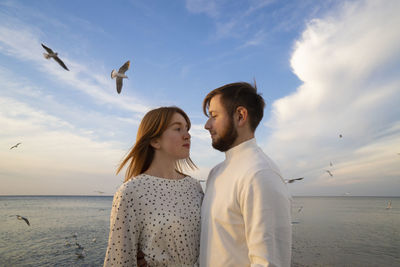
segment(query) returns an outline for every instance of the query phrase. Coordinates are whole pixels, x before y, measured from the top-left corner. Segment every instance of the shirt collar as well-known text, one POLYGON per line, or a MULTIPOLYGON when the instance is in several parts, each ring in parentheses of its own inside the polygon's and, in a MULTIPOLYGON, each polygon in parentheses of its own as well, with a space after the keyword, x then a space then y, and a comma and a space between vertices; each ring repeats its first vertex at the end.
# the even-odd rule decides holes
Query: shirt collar
POLYGON ((250 139, 241 143, 240 144, 233 147, 226 151, 225 154, 226 160, 229 160, 239 154, 243 151, 249 148, 253 147, 257 147, 256 139, 255 138, 251 138, 253 139, 250 139))

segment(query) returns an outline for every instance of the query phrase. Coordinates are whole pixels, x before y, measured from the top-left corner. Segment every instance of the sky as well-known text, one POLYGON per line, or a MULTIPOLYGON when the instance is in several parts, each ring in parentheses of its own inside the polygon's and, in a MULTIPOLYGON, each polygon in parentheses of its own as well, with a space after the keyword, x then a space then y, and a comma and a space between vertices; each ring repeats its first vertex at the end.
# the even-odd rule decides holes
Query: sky
POLYGON ((116 168, 134 143, 141 118, 152 108, 175 105, 187 111, 192 123, 191 134, 192 138, 191 157, 199 169, 190 173, 194 178, 206 179, 210 169, 225 158, 224 154, 212 148, 209 133, 203 128, 207 119, 202 112, 202 101, 208 92, 227 83, 242 81, 255 82, 267 104, 263 118, 256 132, 257 142, 267 155, 275 161, 286 179, 301 177, 305 179, 287 185, 293 196, 343 196, 400 196, 400 32, 395 25, 400 25, 400 0, 379 1, 257 0, 240 1, 202 0, 59 1, 0 1, 0 195, 112 195, 123 181, 124 172, 116 175, 116 168), (132 61, 121 94, 117 93, 110 73, 128 60, 132 61), (65 71, 55 61, 44 59, 42 43, 56 51, 71 71, 65 71), (20 141, 18 148, 9 149, 20 141))

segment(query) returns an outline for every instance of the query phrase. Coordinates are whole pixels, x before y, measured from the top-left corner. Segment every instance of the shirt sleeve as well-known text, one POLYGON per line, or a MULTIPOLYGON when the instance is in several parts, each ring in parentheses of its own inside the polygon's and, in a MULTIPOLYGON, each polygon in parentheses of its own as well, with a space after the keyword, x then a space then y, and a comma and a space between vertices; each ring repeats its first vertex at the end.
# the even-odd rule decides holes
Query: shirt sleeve
POLYGON ((279 174, 272 170, 266 169, 257 172, 246 179, 247 183, 243 185, 239 198, 242 213, 245 227, 245 232, 248 249, 248 256, 252 267, 259 266, 290 266, 291 258, 291 227, 290 198, 285 184, 279 174))
POLYGON ((134 213, 134 199, 132 193, 126 193, 126 187, 121 187, 114 195, 110 220, 110 230, 107 250, 104 262, 104 267, 115 266, 137 266, 138 238, 139 234, 137 224, 137 219, 134 213))

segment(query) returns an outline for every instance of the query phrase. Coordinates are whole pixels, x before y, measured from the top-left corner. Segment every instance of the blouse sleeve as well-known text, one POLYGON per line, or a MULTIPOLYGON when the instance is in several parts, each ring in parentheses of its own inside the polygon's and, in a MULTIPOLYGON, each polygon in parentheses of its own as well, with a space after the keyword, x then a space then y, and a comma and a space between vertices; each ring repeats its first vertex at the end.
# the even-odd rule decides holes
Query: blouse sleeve
POLYGON ((104 262, 104 267, 113 266, 137 266, 137 259, 138 239, 139 235, 138 228, 137 219, 134 213, 134 199, 132 193, 127 192, 127 186, 122 186, 114 195, 110 220, 110 228, 108 245, 104 262))

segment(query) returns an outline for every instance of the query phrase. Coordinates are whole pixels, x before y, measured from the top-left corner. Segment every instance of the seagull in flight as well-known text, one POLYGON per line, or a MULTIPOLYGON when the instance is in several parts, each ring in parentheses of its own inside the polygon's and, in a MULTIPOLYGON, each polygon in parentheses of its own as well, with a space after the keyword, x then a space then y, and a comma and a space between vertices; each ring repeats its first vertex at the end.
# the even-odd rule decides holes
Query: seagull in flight
POLYGON ((129 69, 130 63, 129 59, 126 63, 119 68, 118 73, 117 71, 113 69, 111 73, 111 77, 112 79, 116 78, 116 87, 118 94, 120 94, 122 89, 123 82, 123 78, 128 78, 125 74, 125 72, 129 69))
POLYGON ((64 68, 65 70, 69 71, 69 70, 64 63, 58 56, 58 53, 54 52, 53 50, 46 46, 42 44, 41 44, 43 48, 47 51, 47 53, 43 53, 44 57, 47 59, 53 58, 56 62, 58 62, 60 66, 64 68))
POLYGON ((10 150, 14 148, 17 148, 21 143, 20 142, 10 148, 10 150))
POLYGON ((332 175, 331 171, 327 170, 325 171, 332 177, 333 177, 333 173, 332 175))
POLYGON ((299 177, 301 178, 287 179, 286 178, 285 183, 292 183, 296 181, 297 180, 301 180, 305 178, 303 177, 299 177))
POLYGON ((96 190, 98 191, 93 191, 100 194, 104 194, 106 192, 100 191, 96 190))
POLYGON ((298 212, 301 212, 303 208, 303 206, 300 206, 299 210, 298 208, 298 212))
POLYGON ((30 226, 30 224, 28 219, 19 215, 16 215, 17 219, 19 220, 23 220, 28 224, 26 225, 30 226))

